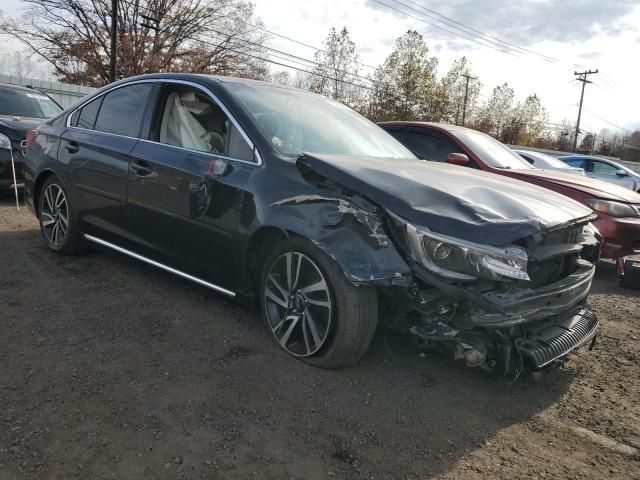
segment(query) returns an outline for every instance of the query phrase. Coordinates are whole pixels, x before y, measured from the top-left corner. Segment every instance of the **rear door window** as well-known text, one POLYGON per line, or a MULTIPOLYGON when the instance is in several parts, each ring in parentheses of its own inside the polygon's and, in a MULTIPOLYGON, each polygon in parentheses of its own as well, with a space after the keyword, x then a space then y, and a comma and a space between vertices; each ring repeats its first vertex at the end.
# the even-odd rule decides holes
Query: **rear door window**
POLYGON ((586 170, 587 170, 586 161, 583 159, 567 159, 562 161, 565 161, 563 162, 573 167, 582 168, 586 170))
POLYGON ((126 86, 112 91, 105 95, 95 123, 95 130, 131 137, 137 137, 139 133, 142 119, 144 113, 152 91, 153 83, 141 83, 126 86))

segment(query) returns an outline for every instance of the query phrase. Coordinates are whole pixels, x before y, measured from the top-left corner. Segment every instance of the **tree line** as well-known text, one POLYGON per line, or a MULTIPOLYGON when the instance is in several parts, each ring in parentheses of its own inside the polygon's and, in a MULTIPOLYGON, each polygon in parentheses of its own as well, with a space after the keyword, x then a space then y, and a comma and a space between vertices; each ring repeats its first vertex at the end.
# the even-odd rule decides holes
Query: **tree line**
MULTIPOLYGON (((489 134, 503 142, 566 150, 571 147, 573 130, 569 121, 549 125, 548 114, 537 94, 531 93, 522 100, 517 99, 514 89, 506 83, 494 87, 487 98, 481 100, 480 95, 483 86, 467 57, 458 58, 442 76, 438 74, 439 60, 431 51, 424 37, 415 30, 410 30, 396 40, 393 49, 381 65, 370 67, 363 64, 347 28, 330 30, 321 49, 316 52, 313 59, 300 62, 268 46, 270 35, 255 15, 253 5, 246 0, 119 0, 118 28, 117 77, 122 78, 146 73, 167 71, 228 75, 266 80, 309 90, 335 99, 355 109, 374 121, 405 120, 444 122, 468 126, 489 134), (302 65, 295 74, 269 64, 284 64, 302 65)), ((0 32, 21 40, 30 49, 30 55, 39 57, 50 66, 57 80, 68 83, 99 87, 109 82, 111 0, 23 0, 28 9, 22 17, 0 16, 0 32)), ((633 137, 604 130, 597 135, 586 133, 579 144, 581 151, 617 155, 633 137)), ((22 61, 19 66, 22 74, 26 67, 22 61)))

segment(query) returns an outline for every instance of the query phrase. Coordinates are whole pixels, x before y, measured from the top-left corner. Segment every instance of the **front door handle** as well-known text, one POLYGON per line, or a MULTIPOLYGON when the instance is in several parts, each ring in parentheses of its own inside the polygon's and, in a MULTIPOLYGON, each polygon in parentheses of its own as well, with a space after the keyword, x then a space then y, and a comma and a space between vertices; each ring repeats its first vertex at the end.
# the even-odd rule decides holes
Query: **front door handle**
POLYGON ((138 161, 138 162, 130 164, 130 169, 131 173, 134 173, 139 176, 146 176, 152 173, 152 169, 150 165, 143 161, 138 161))
POLYGON ((77 153, 79 150, 79 145, 77 142, 73 141, 68 141, 65 145, 65 149, 71 154, 77 153))

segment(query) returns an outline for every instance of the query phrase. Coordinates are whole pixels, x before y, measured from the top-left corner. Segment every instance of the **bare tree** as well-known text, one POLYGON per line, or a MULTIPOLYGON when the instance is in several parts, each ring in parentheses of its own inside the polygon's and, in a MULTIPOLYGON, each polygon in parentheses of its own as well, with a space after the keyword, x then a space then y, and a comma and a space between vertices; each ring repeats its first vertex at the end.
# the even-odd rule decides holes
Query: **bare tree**
POLYGON ((356 51, 355 46, 346 27, 338 32, 335 28, 331 29, 324 43, 324 49, 316 52, 315 57, 316 66, 310 80, 310 90, 317 93, 333 98, 354 108, 358 108, 364 99, 362 89, 353 84, 360 82, 358 78, 359 72, 359 57, 356 51))
MULTIPOLYGON (((184 71, 252 77, 264 77, 268 71, 265 62, 261 60, 265 35, 249 24, 253 16, 253 5, 243 0, 120 0, 118 12, 118 37, 117 74, 119 78, 151 72, 166 71, 184 71), (158 20, 158 28, 148 28, 156 23, 142 16, 158 20)), ((10 35, 22 41, 35 53, 51 64, 59 80, 71 83, 99 86, 106 84, 109 78, 109 67, 111 12, 111 0, 23 0, 28 9, 21 19, 4 16, 0 18, 0 32, 10 35)))
POLYGON ((463 56, 453 62, 450 69, 440 81, 440 87, 444 94, 446 100, 445 107, 441 120, 454 124, 460 125, 462 120, 465 98, 466 97, 467 106, 466 111, 467 118, 472 118, 475 114, 478 99, 482 85, 480 81, 472 75, 472 67, 467 58, 463 56), (462 75, 469 75, 468 88, 467 87, 467 79, 462 75))
POLYGON ((435 113, 439 109, 444 97, 437 87, 436 72, 438 62, 437 58, 429 55, 429 49, 422 35, 415 31, 410 30, 396 40, 395 48, 385 61, 375 72, 373 78, 375 86, 371 97, 372 109, 372 117, 378 120, 396 119, 401 120, 428 120, 437 119, 435 113))
POLYGON ((0 55, 0 72, 18 77, 21 81, 31 77, 34 73, 35 67, 32 57, 32 52, 14 52, 0 55))

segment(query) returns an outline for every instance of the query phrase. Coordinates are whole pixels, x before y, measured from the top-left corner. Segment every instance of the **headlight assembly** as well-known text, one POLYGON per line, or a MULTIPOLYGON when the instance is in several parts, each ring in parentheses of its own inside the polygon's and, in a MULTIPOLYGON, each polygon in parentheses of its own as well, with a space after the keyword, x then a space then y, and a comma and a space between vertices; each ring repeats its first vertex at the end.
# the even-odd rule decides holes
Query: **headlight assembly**
POLYGON ((434 233, 424 228, 418 228, 410 224, 405 224, 408 243, 412 257, 430 271, 448 279, 466 281, 481 278, 496 280, 505 280, 509 279, 530 280, 527 271, 528 256, 524 249, 514 246, 503 248, 482 245, 434 233))
POLYGON ((0 149, 11 149, 11 142, 9 138, 5 135, 1 133, 0 134, 0 149))
POLYGON ((596 199, 588 199, 584 202, 591 208, 597 212, 603 213, 615 217, 637 217, 638 215, 632 206, 628 204, 620 202, 596 199))

